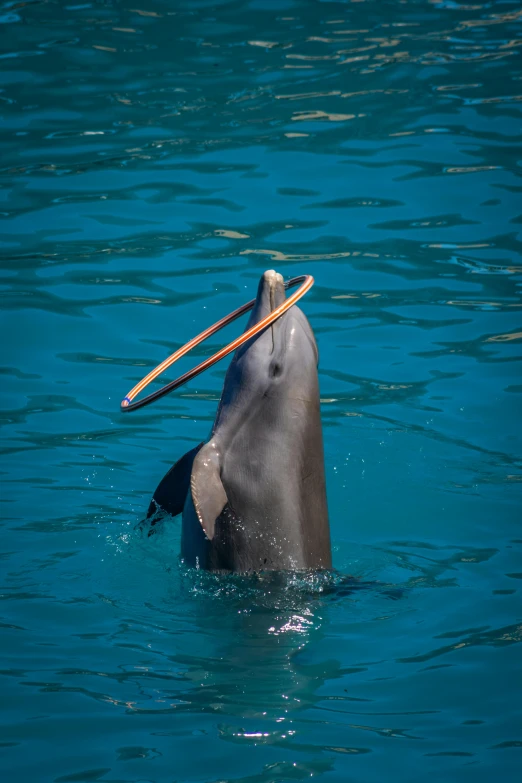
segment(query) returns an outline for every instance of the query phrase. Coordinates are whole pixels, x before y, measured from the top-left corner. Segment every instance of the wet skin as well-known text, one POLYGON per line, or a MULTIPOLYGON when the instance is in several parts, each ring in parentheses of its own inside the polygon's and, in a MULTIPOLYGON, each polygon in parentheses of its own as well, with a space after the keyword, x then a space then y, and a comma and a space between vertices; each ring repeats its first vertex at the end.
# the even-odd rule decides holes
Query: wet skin
MULTIPOLYGON (((210 439, 183 456, 166 475, 155 492, 148 514, 156 520, 158 509, 173 515, 183 513, 181 551, 186 563, 213 570, 248 571, 327 569, 331 567, 330 535, 327 509, 317 364, 318 352, 313 332, 303 312, 296 305, 269 327, 238 349, 229 367, 210 439)), ((251 327, 285 300, 285 291, 282 276, 269 269, 261 278, 255 305, 246 328, 251 327)))

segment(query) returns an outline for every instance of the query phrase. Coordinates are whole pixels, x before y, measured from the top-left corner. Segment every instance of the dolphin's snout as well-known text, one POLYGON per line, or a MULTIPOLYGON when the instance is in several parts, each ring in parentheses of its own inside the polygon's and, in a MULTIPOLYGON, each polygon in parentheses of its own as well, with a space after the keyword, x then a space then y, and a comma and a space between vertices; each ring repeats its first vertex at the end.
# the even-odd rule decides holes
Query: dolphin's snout
POLYGON ((266 270, 262 276, 260 288, 258 294, 258 303, 263 305, 270 312, 283 303, 286 297, 284 282, 282 275, 274 270, 266 270))
POLYGON ((265 271, 263 275, 263 280, 269 285, 274 288, 277 283, 283 283, 283 278, 281 274, 272 269, 265 271))
MULTIPOLYGON (((267 270, 262 275, 259 283, 256 302, 247 326, 249 328, 256 324, 284 302, 286 298, 285 286, 282 275, 273 270, 267 270)), ((271 338, 271 353, 275 349, 276 333, 280 331, 279 319, 269 327, 271 338)), ((254 338, 258 345, 262 344, 254 338)))

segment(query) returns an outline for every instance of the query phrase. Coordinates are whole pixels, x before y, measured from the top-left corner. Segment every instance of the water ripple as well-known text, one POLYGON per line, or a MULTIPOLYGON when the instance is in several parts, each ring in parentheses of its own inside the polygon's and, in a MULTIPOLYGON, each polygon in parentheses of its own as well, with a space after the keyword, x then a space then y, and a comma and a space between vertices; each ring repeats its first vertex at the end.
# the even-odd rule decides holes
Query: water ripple
MULTIPOLYGON (((20 781, 163 780, 263 783, 319 777, 341 780, 513 779, 520 753, 515 682, 520 656, 521 351, 520 10, 516 2, 417 0, 333 4, 261 0, 222 2, 154 0, 135 8, 119 0, 65 4, 36 1, 1 3, 0 254, 4 313, 2 374, 2 552, 0 556, 2 751, 7 775, 20 781), (225 363, 132 418, 118 412, 125 390, 184 342, 253 295, 259 274, 272 265, 288 277, 308 271, 317 281, 303 305, 318 339, 326 462, 335 572, 322 576, 231 578, 190 571, 179 561, 180 521, 167 520, 154 537, 139 534, 152 489, 176 458, 208 436, 223 382, 225 363)), ((192 356, 194 362, 228 342, 234 328, 192 356)))

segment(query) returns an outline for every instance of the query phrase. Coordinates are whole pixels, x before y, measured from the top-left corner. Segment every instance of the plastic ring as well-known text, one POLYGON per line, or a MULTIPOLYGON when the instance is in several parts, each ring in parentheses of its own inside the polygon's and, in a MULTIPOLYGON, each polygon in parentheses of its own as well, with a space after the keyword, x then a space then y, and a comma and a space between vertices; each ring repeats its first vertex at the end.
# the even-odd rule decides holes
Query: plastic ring
POLYGON ((226 346, 188 372, 142 399, 133 402, 134 398, 154 380, 164 372, 179 359, 208 338, 247 312, 253 309, 256 299, 250 301, 211 326, 177 350, 160 364, 139 382, 123 399, 120 406, 122 412, 128 412, 146 406, 186 383, 216 363, 273 323, 287 311, 301 298, 308 292, 314 283, 314 278, 309 275, 303 275, 291 279, 285 285, 285 291, 301 284, 298 290, 260 321, 226 346))

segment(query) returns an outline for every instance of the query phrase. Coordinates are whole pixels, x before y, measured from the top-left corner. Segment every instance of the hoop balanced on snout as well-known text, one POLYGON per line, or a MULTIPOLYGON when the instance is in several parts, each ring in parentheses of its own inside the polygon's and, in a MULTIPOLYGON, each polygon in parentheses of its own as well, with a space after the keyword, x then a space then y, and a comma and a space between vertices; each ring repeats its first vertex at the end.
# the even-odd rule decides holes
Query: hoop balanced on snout
MULTIPOLYGON (((219 358, 237 349, 227 372, 215 421, 208 441, 197 446, 179 459, 158 485, 148 512, 152 525, 161 512, 174 516, 182 513, 182 555, 188 564, 213 570, 248 571, 329 569, 332 565, 327 507, 317 365, 319 352, 308 320, 295 304, 297 293, 302 295, 313 285, 313 279, 307 276, 289 281, 292 286, 304 280, 301 290, 287 300, 282 276, 269 269, 261 278, 256 299, 187 344, 192 347, 248 309, 252 312, 244 334, 218 354, 219 358)), ((197 368, 140 403, 145 404, 175 388, 214 362, 207 359, 197 368)), ((129 396, 139 393, 138 384, 129 396)))

